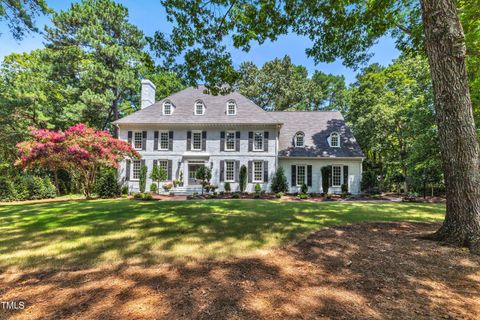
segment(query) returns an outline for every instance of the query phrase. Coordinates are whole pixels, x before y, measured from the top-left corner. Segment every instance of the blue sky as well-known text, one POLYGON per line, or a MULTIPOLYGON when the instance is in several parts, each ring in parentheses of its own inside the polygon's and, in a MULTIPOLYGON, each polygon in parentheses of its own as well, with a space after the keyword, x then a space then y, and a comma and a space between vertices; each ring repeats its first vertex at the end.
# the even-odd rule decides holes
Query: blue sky
MULTIPOLYGON (((343 66, 340 60, 330 63, 322 63, 315 65, 312 59, 307 57, 304 50, 312 45, 309 39, 292 34, 280 37, 275 43, 267 42, 261 45, 254 44, 248 53, 231 48, 232 55, 235 65, 238 65, 244 61, 251 61, 260 66, 264 63, 277 57, 282 57, 288 54, 292 59, 293 63, 306 66, 310 74, 317 69, 327 73, 345 76, 347 83, 354 82, 356 72, 343 66)), ((171 28, 165 18, 165 11, 162 7, 159 0, 120 0, 119 2, 129 9, 130 22, 136 25, 148 36, 159 30, 167 33, 171 28)), ((18 42, 11 37, 5 23, 0 23, 0 59, 11 53, 29 51, 34 49, 43 47, 43 43, 42 36, 38 34, 31 34, 26 36, 22 41, 18 42)), ((393 39, 386 37, 380 40, 371 50, 374 55, 370 62, 377 62, 383 65, 388 65, 394 58, 398 57, 399 52, 395 49, 393 39)), ((73 1, 48 1, 49 5, 56 10, 66 10, 73 1)), ((44 25, 49 23, 49 17, 41 17, 37 20, 37 24, 42 30, 44 25)))

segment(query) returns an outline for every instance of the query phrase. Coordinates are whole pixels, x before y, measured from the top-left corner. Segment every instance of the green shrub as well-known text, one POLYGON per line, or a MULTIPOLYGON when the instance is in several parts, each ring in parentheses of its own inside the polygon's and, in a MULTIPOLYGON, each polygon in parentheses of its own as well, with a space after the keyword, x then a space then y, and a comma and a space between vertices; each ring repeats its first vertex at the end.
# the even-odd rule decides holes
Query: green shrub
POLYGON ((28 176, 26 179, 29 197, 28 195, 28 199, 32 199, 33 200, 38 199, 42 199, 45 193, 45 187, 44 182, 42 178, 37 176, 28 176))
POLYGON ((157 192, 157 187, 156 183, 152 183, 151 185, 150 183, 150 192, 157 192))
POLYGON ((244 165, 243 164, 240 168, 239 177, 239 182, 240 192, 244 192, 246 190, 247 180, 247 167, 244 165))
POLYGON ((115 198, 120 196, 122 191, 119 183, 118 182, 116 172, 113 170, 106 170, 97 181, 96 186, 96 191, 97 195, 101 198, 115 198))
POLYGON ((127 185, 123 185, 121 189, 122 196, 123 195, 128 195, 129 190, 129 186, 126 184, 127 185))
POLYGON ((239 199, 240 198, 240 194, 236 192, 232 194, 232 199, 239 199))
POLYGON ((286 176, 285 176, 283 167, 278 167, 272 179, 271 188, 272 192, 277 193, 281 192, 285 193, 288 192, 288 184, 286 176))
POLYGON ((328 194, 329 186, 329 182, 331 174, 331 166, 326 166, 321 168, 322 184, 323 193, 326 194, 328 194))
POLYGON ((224 185, 224 191, 227 193, 231 192, 231 187, 230 182, 225 182, 224 185))
POLYGON ((281 198, 285 195, 284 194, 283 192, 279 192, 275 194, 275 197, 280 199, 281 198))
POLYGON ((42 198, 52 198, 56 197, 57 193, 55 192, 57 191, 50 178, 46 176, 46 177, 43 178, 44 190, 43 188, 44 193, 42 198))
POLYGON ((17 199, 17 193, 14 187, 14 185, 12 181, 7 178, 0 178, 0 201, 13 201, 17 199))
POLYGON ((348 184, 342 184, 341 187, 341 192, 346 194, 347 192, 348 194, 348 184))
POLYGON ((255 186, 255 193, 258 194, 262 191, 262 188, 258 182, 255 186))
POLYGON ((304 182, 301 187, 301 193, 303 194, 307 194, 308 190, 308 188, 306 184, 304 182))
POLYGON ((139 186, 141 194, 142 193, 144 193, 146 189, 147 169, 148 171, 147 166, 143 165, 142 165, 140 169, 139 186))
POLYGON ((143 198, 143 194, 141 193, 134 193, 133 196, 134 199, 141 199, 143 198))
POLYGON ((308 194, 304 193, 300 194, 296 197, 299 199, 307 199, 309 198, 308 194))
POLYGON ((153 200, 153 198, 152 194, 148 193, 144 193, 142 198, 144 199, 142 200, 153 200))
POLYGON ((372 170, 364 170, 362 174, 361 188, 363 192, 370 193, 376 193, 379 184, 376 173, 372 170))

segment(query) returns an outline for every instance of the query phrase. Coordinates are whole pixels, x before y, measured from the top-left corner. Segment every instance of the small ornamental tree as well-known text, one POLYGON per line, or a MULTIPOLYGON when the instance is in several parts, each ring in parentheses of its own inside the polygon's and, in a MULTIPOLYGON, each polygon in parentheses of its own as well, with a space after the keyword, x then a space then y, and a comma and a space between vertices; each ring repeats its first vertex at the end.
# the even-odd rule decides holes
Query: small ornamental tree
POLYGON ((196 179, 200 180, 200 183, 202 187, 202 194, 204 193, 204 189, 207 184, 208 186, 210 182, 209 182, 212 176, 211 174, 211 170, 208 167, 204 166, 200 166, 198 170, 196 172, 196 179))
POLYGON ((147 167, 144 165, 142 165, 140 169, 139 186, 139 188, 141 193, 144 193, 146 189, 147 171, 148 171, 147 167))
POLYGON ((164 168, 157 165, 154 165, 152 171, 150 175, 150 178, 157 183, 157 192, 159 192, 160 188, 160 182, 167 180, 168 176, 168 175, 165 169, 164 168))
POLYGON ((331 168, 330 166, 326 166, 321 168, 322 182, 322 187, 323 193, 328 194, 329 187, 330 183, 331 172, 331 168))
POLYGON ((272 180, 271 184, 271 188, 272 192, 277 193, 281 192, 284 193, 288 192, 288 184, 286 176, 285 176, 283 167, 278 167, 272 180))
POLYGON ((16 163, 25 169, 29 169, 39 167, 49 170, 54 170, 62 169, 67 171, 81 183, 85 197, 90 198, 95 185, 96 177, 99 168, 117 168, 120 161, 127 157, 138 159, 140 156, 127 142, 114 138, 107 132, 88 127, 84 124, 79 123, 69 128, 64 132, 45 129, 31 129, 31 139, 20 143, 17 146, 20 158, 16 163))
POLYGON ((247 183, 247 167, 244 165, 242 165, 240 169, 239 176, 239 183, 240 191, 243 193, 245 191, 247 183))

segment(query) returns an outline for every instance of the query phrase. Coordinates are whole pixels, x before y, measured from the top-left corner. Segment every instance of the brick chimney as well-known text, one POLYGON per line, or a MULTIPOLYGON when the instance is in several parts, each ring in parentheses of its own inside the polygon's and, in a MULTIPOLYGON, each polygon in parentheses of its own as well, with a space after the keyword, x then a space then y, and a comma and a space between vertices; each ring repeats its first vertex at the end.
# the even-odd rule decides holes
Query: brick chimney
POLYGON ((141 82, 141 109, 143 109, 155 103, 155 92, 156 88, 154 84, 149 80, 145 79, 144 78, 141 82))

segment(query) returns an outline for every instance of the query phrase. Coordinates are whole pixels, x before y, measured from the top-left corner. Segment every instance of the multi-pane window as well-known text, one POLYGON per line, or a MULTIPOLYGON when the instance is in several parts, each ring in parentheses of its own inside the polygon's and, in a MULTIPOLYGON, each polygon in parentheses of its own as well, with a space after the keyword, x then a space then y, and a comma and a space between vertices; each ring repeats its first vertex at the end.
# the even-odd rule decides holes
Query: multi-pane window
POLYGON ((172 113, 172 104, 169 102, 165 102, 163 106, 164 110, 162 111, 164 111, 164 115, 171 115, 172 113))
POLYGON ((305 182, 305 178, 306 168, 304 165, 299 165, 301 166, 297 166, 297 184, 298 186, 302 186, 305 182))
POLYGON ((196 132, 192 132, 192 150, 201 150, 202 148, 202 132, 198 131, 194 131, 196 132))
POLYGON ((230 151, 234 151, 235 149, 235 132, 229 131, 230 132, 226 132, 225 146, 225 150, 230 151))
POLYGON ((227 104, 227 115, 235 115, 236 113, 236 106, 235 102, 231 101, 230 100, 227 104))
POLYGON ((331 147, 339 147, 339 137, 338 133, 334 132, 335 133, 332 133, 330 137, 331 141, 331 147))
POLYGON ((157 164, 159 168, 163 169, 166 172, 168 172, 168 160, 158 160, 157 164))
POLYGON ((160 150, 168 150, 169 148, 169 133, 167 132, 161 132, 159 133, 160 145, 160 150))
POLYGON ((199 101, 198 100, 195 104, 195 115, 203 115, 204 113, 204 106, 203 102, 199 101))
POLYGON ((304 136, 303 132, 298 132, 295 137, 295 146, 298 147, 304 147, 304 136))
POLYGON ((253 182, 263 182, 263 161, 254 161, 253 164, 253 182))
POLYGON ((342 167, 340 166, 333 166, 332 169, 332 185, 335 186, 340 186, 341 184, 342 167))
POLYGON ((235 162, 233 161, 225 161, 225 181, 228 182, 232 182, 234 181, 235 173, 235 162))
POLYGON ((142 143, 143 137, 142 132, 135 132, 134 135, 134 148, 140 150, 142 149, 142 143))
POLYGON ((131 178, 134 180, 138 180, 140 176, 140 172, 141 162, 140 160, 133 160, 132 163, 132 174, 131 178))
POLYGON ((261 132, 255 132, 254 135, 254 151, 263 151, 263 141, 264 141, 263 137, 263 133, 261 132))

